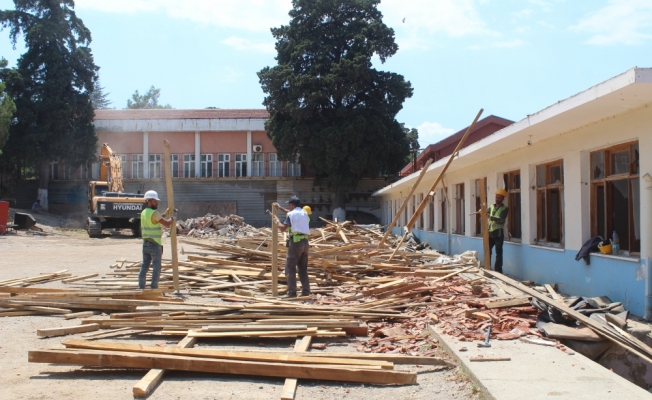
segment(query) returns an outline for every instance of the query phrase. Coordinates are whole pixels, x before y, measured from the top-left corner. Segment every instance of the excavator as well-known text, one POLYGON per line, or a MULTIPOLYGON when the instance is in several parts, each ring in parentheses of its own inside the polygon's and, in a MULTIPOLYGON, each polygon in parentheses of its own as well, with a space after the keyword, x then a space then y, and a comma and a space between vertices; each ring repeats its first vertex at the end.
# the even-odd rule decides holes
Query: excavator
POLYGON ((100 170, 99 181, 89 181, 87 194, 89 215, 87 219, 87 230, 89 237, 100 237, 103 229, 130 229, 135 237, 140 237, 140 215, 146 204, 143 194, 125 193, 122 180, 122 162, 120 156, 114 153, 107 143, 102 146, 99 158, 100 164, 100 170))

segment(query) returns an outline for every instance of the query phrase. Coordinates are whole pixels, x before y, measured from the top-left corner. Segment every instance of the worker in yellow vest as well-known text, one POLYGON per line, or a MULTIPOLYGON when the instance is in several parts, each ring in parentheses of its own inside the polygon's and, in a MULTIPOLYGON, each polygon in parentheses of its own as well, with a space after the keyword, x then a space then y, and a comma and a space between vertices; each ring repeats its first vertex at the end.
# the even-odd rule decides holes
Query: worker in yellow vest
POLYGON ((157 289, 160 276, 161 266, 161 260, 163 251, 162 240, 162 226, 170 227, 176 217, 173 216, 166 218, 157 211, 159 200, 158 195, 156 191, 151 190, 146 192, 144 197, 147 202, 146 207, 141 213, 141 233, 143 240, 143 245, 142 249, 143 259, 138 280, 139 289, 144 290, 146 285, 146 277, 151 263, 152 270, 151 289, 157 289))
POLYGON ((298 197, 292 196, 288 202, 288 211, 286 219, 282 224, 279 220, 277 223, 278 228, 284 232, 289 230, 290 235, 285 268, 285 272, 288 290, 287 297, 291 298, 297 296, 296 276, 298 271, 299 278, 302 286, 302 296, 306 296, 310 295, 310 284, 308 274, 308 261, 309 243, 308 239, 310 234, 309 225, 309 218, 307 213, 300 205, 300 201, 298 197))
POLYGON ((508 207, 503 202, 508 193, 503 189, 498 189, 495 194, 495 204, 491 205, 488 210, 488 221, 490 256, 494 245, 496 250, 496 258, 494 266, 494 271, 502 273, 503 258, 504 227, 508 214, 508 207))

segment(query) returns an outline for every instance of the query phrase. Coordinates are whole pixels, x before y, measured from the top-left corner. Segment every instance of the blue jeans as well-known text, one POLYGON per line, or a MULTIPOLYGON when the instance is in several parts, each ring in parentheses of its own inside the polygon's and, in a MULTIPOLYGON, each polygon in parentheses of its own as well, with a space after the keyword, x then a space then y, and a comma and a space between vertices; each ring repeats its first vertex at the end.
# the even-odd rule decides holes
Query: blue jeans
POLYGON ((160 276, 163 247, 155 243, 145 240, 143 243, 142 253, 143 251, 143 259, 138 281, 139 289, 145 289, 147 273, 151 262, 153 271, 152 272, 151 289, 157 289, 160 276))

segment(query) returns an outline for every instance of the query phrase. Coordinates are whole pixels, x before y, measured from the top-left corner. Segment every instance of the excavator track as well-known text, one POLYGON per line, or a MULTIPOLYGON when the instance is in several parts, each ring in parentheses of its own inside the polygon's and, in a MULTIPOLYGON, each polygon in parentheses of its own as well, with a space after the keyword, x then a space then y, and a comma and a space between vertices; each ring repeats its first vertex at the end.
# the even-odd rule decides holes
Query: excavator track
POLYGON ((89 237, 93 238, 96 237, 100 237, 102 233, 102 227, 101 222, 99 218, 89 217, 87 219, 87 230, 89 237))

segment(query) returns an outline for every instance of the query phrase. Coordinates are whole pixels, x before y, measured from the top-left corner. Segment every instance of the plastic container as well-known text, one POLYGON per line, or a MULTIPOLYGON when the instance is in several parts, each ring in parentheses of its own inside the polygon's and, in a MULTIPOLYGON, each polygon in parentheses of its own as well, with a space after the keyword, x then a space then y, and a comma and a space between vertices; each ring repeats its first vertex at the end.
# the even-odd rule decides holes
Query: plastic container
POLYGON ((617 233, 614 229, 612 236, 612 253, 615 255, 619 254, 620 247, 619 246, 619 238, 617 233))
POLYGON ((4 201, 0 201, 0 234, 4 234, 6 232, 9 213, 9 202, 4 201))
POLYGON ((598 247, 602 254, 611 254, 612 250, 612 244, 607 244, 605 245, 599 244, 598 247))

